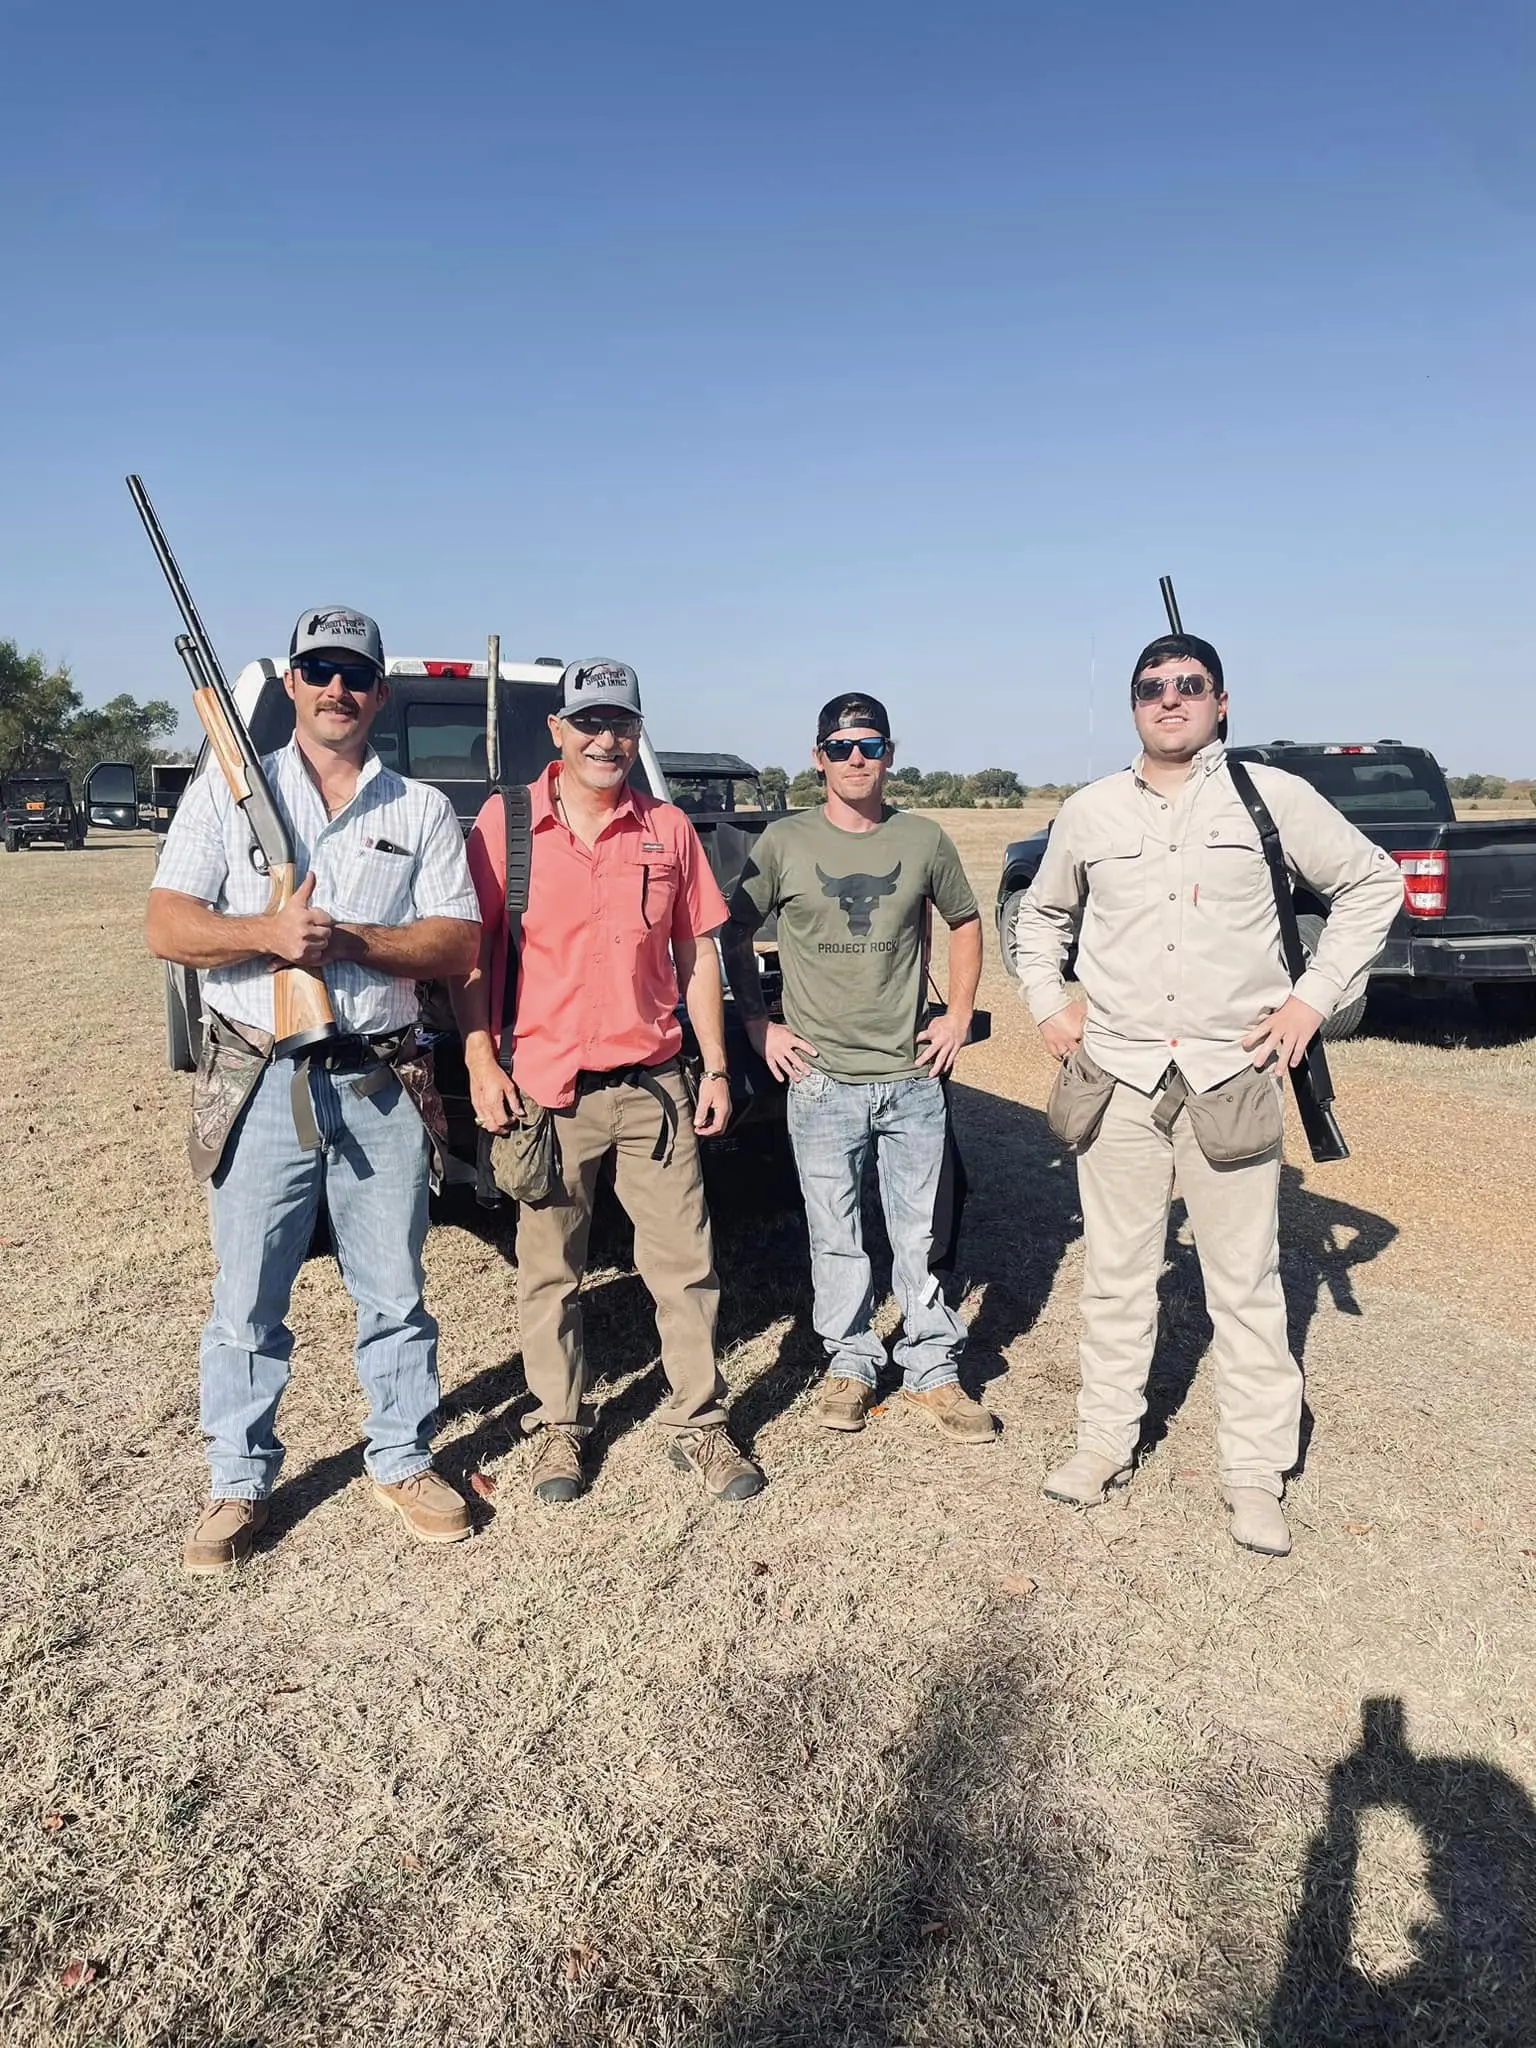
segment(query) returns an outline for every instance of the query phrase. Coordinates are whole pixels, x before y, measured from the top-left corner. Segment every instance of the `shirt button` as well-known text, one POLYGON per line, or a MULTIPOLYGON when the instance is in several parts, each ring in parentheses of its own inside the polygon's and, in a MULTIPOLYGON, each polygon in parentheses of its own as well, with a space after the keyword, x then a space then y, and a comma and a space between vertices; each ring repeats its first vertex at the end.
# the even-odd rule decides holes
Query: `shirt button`
POLYGON ((1176 950, 1174 942, 1169 942, 1166 949, 1170 952, 1176 950))
POLYGON ((1177 843, 1170 843, 1169 850, 1172 853, 1177 851, 1177 843))
POLYGON ((1171 993, 1166 996, 1166 1000, 1169 1002, 1173 1002, 1175 1000, 1175 996, 1171 993))
POLYGON ((1170 892, 1168 900, 1173 901, 1177 900, 1177 892, 1170 892))

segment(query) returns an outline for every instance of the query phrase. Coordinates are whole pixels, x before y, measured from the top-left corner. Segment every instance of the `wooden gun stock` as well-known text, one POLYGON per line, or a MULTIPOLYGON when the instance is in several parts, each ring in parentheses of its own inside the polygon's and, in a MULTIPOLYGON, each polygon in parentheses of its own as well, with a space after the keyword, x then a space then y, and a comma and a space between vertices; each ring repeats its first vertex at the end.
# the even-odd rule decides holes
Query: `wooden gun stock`
MULTIPOLYGON (((283 964, 274 970, 274 1031, 277 1056, 291 1056, 337 1037, 337 1027, 324 975, 319 969, 283 964)), ((272 891, 267 908, 269 914, 280 909, 293 897, 301 879, 292 864, 271 871, 272 891)))

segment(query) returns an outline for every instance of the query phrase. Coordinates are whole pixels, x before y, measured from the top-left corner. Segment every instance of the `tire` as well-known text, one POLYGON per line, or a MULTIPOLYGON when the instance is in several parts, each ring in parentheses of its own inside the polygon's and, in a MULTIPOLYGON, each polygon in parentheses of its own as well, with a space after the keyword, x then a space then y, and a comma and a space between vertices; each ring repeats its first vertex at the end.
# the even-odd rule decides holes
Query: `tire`
POLYGON ((1018 909, 1026 892, 1023 888, 1012 891, 1005 899, 998 917, 998 929, 999 948, 1004 967, 1011 979, 1018 981, 1018 971, 1014 950, 1013 939, 1018 909))
MULTIPOLYGON (((1365 1015, 1369 991, 1367 975, 1362 975, 1346 993, 1345 999, 1322 1024, 1319 1035, 1323 1040, 1331 1042, 1350 1038, 1357 1033, 1365 1015)), ((1310 964, 1326 923, 1326 918, 1315 914, 1302 914, 1297 917, 1298 933, 1305 958, 1310 964)))
POLYGON ((18 830, 11 830, 6 833, 6 840, 7 852, 18 853, 23 850, 24 842, 22 833, 18 830))

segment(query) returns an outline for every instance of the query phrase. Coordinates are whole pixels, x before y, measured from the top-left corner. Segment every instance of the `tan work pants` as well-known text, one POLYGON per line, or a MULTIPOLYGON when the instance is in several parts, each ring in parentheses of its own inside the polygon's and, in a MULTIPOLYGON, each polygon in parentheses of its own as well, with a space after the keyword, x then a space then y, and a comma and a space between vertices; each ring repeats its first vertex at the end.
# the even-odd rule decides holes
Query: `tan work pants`
POLYGON ((657 1418, 667 1427, 684 1430, 722 1422, 725 1387, 715 1364, 714 1338, 719 1292, 691 1105, 676 1063, 652 1071, 677 1108, 677 1128, 667 1163, 654 1158, 663 1112, 653 1093, 624 1081, 579 1094, 571 1109, 555 1111, 563 1190, 551 1204, 520 1208, 517 1231, 519 1306, 525 1376, 538 1408, 524 1422, 527 1429, 552 1423, 585 1428, 591 1419, 584 1409, 587 1378, 580 1297, 600 1166, 610 1150, 615 1156, 616 1192, 634 1227, 635 1263, 655 1305, 662 1360, 673 1397, 657 1418))
POLYGON ((1220 1475, 1223 1485, 1255 1487, 1280 1496, 1283 1476, 1297 1462, 1303 1387, 1302 1371, 1290 1353, 1277 1250, 1280 1149, 1252 1165, 1217 1167, 1205 1160, 1185 1114, 1178 1117, 1169 1136, 1152 1123, 1153 1099, 1119 1082, 1098 1133, 1078 1162, 1085 1244, 1078 1448, 1128 1465, 1137 1445, 1157 1327, 1157 1289, 1165 1258, 1169 1210, 1175 1175, 1192 1225, 1213 1333, 1220 1475))

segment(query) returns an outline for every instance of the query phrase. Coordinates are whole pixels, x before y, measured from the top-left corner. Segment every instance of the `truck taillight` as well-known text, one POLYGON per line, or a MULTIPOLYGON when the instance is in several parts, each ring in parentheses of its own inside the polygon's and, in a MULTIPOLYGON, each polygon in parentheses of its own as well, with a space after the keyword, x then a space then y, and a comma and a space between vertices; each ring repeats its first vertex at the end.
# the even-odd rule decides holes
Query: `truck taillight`
POLYGON ((1448 901, 1448 851, 1441 849, 1405 850, 1394 854, 1404 878, 1405 904, 1409 915, 1424 917, 1441 917, 1446 914, 1448 901))

